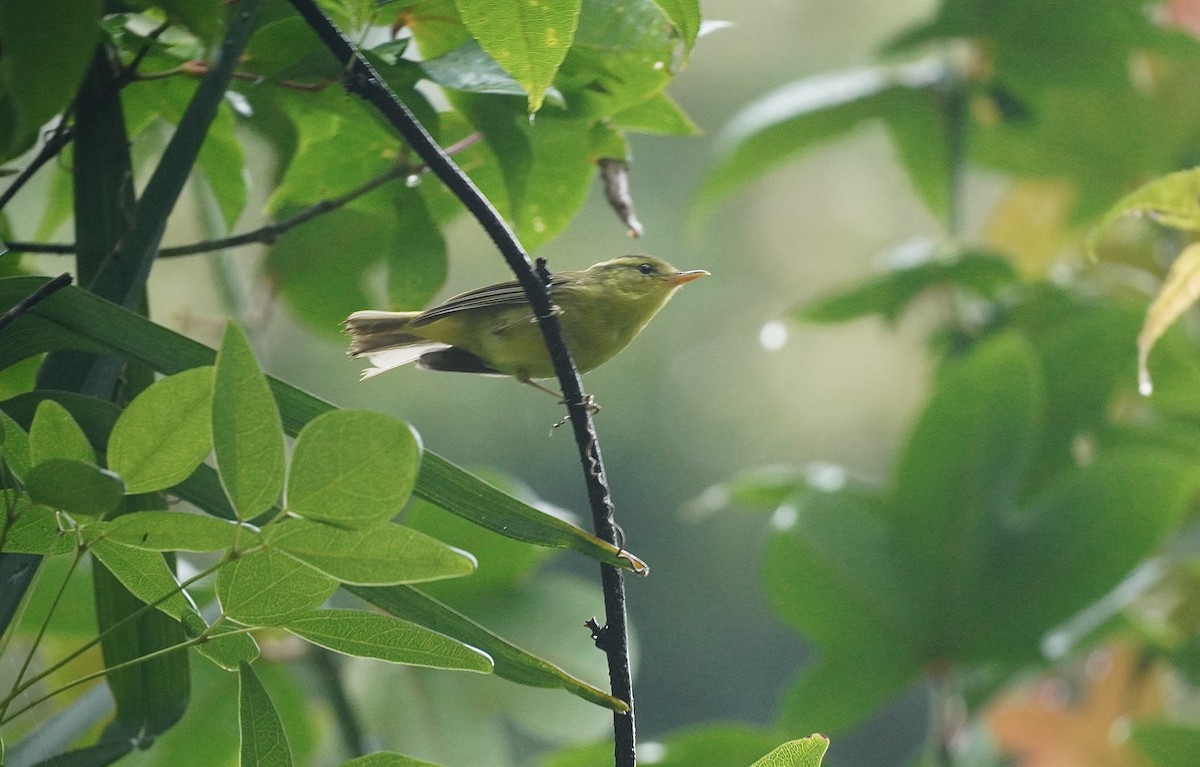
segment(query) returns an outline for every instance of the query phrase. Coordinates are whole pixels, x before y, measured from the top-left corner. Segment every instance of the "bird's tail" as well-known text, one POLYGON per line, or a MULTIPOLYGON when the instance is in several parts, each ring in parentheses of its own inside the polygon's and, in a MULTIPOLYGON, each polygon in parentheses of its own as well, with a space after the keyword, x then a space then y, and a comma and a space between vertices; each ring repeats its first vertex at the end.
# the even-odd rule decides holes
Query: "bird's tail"
POLYGON ((367 357, 373 365, 361 373, 364 379, 385 371, 417 360, 426 352, 446 348, 446 344, 436 342, 408 332, 408 324, 420 312, 392 312, 366 310, 352 313, 343 323, 352 340, 348 355, 357 358, 367 357))
POLYGON ((366 310, 353 313, 342 324, 351 337, 350 356, 361 357, 377 352, 429 343, 428 340, 407 332, 408 324, 420 312, 391 312, 366 310))

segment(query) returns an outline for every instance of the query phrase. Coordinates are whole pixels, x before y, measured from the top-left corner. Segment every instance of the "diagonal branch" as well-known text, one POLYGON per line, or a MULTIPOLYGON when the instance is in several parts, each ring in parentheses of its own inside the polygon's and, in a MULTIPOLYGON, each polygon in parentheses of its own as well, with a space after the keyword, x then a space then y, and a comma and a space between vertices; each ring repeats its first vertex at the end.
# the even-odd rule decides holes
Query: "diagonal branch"
MULTIPOLYGON (((617 528, 597 434, 588 409, 579 374, 567 347, 547 289, 515 235, 489 201, 435 141, 378 74, 317 5, 315 0, 290 0, 293 5, 338 61, 345 64, 344 87, 373 105, 397 129, 409 145, 480 223, 512 270, 532 306, 560 384, 579 451, 596 535, 611 543, 617 543, 617 528)), ((628 713, 614 713, 614 749, 616 767, 632 767, 636 764, 632 682, 630 670, 624 585, 619 569, 602 563, 601 572, 607 623, 597 644, 607 655, 612 693, 629 705, 628 713)))

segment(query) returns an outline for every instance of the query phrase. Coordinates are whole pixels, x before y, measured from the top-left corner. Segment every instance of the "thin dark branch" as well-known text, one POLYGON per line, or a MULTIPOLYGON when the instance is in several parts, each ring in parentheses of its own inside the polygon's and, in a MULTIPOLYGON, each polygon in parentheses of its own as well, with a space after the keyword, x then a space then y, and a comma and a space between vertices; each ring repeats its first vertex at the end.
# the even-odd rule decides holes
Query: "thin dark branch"
POLYGON ((9 186, 0 193, 0 210, 4 209, 7 204, 44 164, 59 154, 70 142, 72 135, 72 131, 68 126, 68 115, 64 114, 62 118, 35 156, 20 172, 9 186))
POLYGON ((72 278, 70 274, 64 273, 44 284, 28 296, 0 315, 0 332, 25 313, 57 291, 71 284, 72 278))
MULTIPOLYGON (((163 248, 158 253, 159 258, 195 255, 230 248, 254 244, 271 244, 288 231, 317 217, 340 208, 390 181, 401 177, 406 178, 428 172, 427 166, 421 164, 413 166, 396 165, 342 195, 320 201, 289 218, 246 232, 226 237, 163 248)), ((29 253, 60 255, 74 254, 77 245, 70 243, 38 243, 19 241, 10 241, 6 243, 10 251, 29 253)), ((472 133, 444 150, 452 154, 475 144, 482 138, 479 133, 472 133)))
MULTIPOLYGON (((344 82, 348 90, 372 104, 395 127, 426 164, 473 215, 498 248, 524 290, 538 322, 559 381, 578 446, 596 535, 616 545, 617 536, 612 503, 596 433, 578 373, 562 335, 561 329, 548 292, 515 235, 483 194, 434 140, 379 75, 312 0, 290 0, 293 5, 338 61, 346 65, 344 82)), ((606 612, 603 647, 607 655, 612 694, 629 704, 628 713, 614 713, 614 751, 616 767, 632 767, 636 764, 632 682, 630 672, 624 586, 619 569, 602 563, 601 570, 606 612)))

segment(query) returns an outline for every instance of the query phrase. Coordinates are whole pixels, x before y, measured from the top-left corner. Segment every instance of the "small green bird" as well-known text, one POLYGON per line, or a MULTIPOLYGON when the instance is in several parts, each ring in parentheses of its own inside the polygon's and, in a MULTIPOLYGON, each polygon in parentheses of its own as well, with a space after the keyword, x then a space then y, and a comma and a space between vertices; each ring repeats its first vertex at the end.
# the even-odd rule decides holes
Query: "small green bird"
MULTIPOLYGON (((372 366, 363 371, 363 379, 416 360, 422 369, 508 376, 550 392, 531 380, 555 377, 555 373, 538 326, 520 284, 511 280, 462 293, 424 312, 358 311, 343 322, 352 339, 349 355, 370 360, 372 366)), ((577 272, 563 271, 552 276, 549 287, 550 298, 558 310, 564 338, 581 373, 592 370, 624 349, 659 311, 679 286, 710 273, 703 270, 680 271, 663 260, 647 256, 623 256, 577 272)))

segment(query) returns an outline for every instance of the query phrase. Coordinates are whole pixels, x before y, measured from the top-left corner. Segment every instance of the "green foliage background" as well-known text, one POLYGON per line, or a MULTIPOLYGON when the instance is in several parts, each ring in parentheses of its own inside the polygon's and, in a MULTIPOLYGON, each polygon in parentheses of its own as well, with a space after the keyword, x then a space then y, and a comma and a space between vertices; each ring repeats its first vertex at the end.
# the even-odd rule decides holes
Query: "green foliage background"
MULTIPOLYGON (((782 742, 819 730, 836 736, 827 764, 995 765, 1012 750, 991 717, 1036 674, 1067 684, 1077 705, 1097 683, 1085 660, 1133 645, 1143 668, 1169 675, 1182 703, 1131 713, 1130 740, 1107 744, 1115 763, 1185 764, 1196 740, 1195 493, 1199 369, 1190 319, 1158 341, 1149 357, 1155 397, 1137 397, 1135 340, 1148 303, 1198 221, 1192 172, 1123 196, 1200 158, 1200 43, 1184 29, 1189 3, 1051 2, 704 4, 704 16, 737 24, 697 39, 686 71, 682 57, 700 28, 687 3, 543 3, 550 44, 527 56, 494 6, 430 1, 385 5, 415 33, 428 62, 407 61, 402 43, 363 39, 373 61, 447 146, 480 131, 456 156, 552 269, 582 267, 624 251, 643 250, 716 276, 683 292, 633 347, 586 381, 605 408, 598 422, 627 544, 654 572, 628 584, 638 649, 638 710, 644 757, 660 764, 750 764, 782 742), (596 188, 594 161, 628 152, 644 240, 630 244, 596 188), (423 78, 444 86, 445 102, 414 86, 423 78), (571 37, 563 20, 577 6, 584 16, 571 37), (1127 222, 1132 211, 1166 227, 1127 222)), ((378 746, 446 764, 525 764, 543 756, 556 767, 607 763, 606 719, 599 658, 576 625, 599 610, 591 562, 495 535, 501 531, 612 562, 614 552, 535 509, 582 511, 575 456, 564 436, 544 436, 558 410, 508 382, 400 371, 359 385, 336 330, 343 315, 362 306, 420 306, 436 295, 508 277, 489 245, 432 178, 422 177, 379 119, 335 88, 309 89, 339 74, 284 3, 269 3, 230 100, 222 104, 167 235, 167 246, 256 228, 380 178, 381 187, 282 235, 266 250, 156 260, 150 282, 150 318, 221 350, 213 386, 200 368, 151 387, 176 439, 165 456, 142 443, 154 402, 118 410, 79 398, 20 396, 6 402, 4 454, 33 502, 86 515, 122 507, 138 522, 91 522, 96 583, 135 600, 96 604, 101 625, 153 598, 167 571, 157 551, 228 549, 228 521, 181 532, 139 494, 165 488, 229 517, 259 521, 281 498, 300 517, 263 526, 264 548, 197 586, 198 604, 216 595, 231 617, 256 626, 261 659, 238 633, 199 647, 227 673, 193 657, 191 672, 164 658, 159 742, 121 763, 275 763, 281 726, 299 763, 342 763, 336 679, 378 746), (353 659, 328 672, 294 637, 352 655, 414 662, 364 639, 398 627, 371 625, 360 600, 488 651, 502 680, 353 659), (401 422, 419 431, 425 451, 417 477, 401 477, 375 511, 324 502, 364 483, 356 463, 327 460, 349 445, 408 455, 401 422), (416 570, 389 571, 394 535, 431 542, 416 570), (440 457, 485 470, 509 495, 487 490, 440 457), (398 586, 464 570, 468 550, 479 570, 467 578, 398 586), (307 429, 287 462, 278 435, 307 429), (412 490, 402 528, 385 520, 412 490), (335 416, 302 389, 354 410, 335 416), (319 527, 331 521, 352 526, 345 540, 319 527), (222 733, 197 757, 196 733, 222 733), (373 548, 355 568, 344 568, 367 539, 373 548), (260 602, 253 596, 283 584, 284 596, 260 602), (312 611, 341 582, 332 609, 312 611), (212 443, 216 460, 191 476, 212 443), (164 535, 158 549, 129 546, 164 535)), ((163 374, 214 363, 211 355, 72 292, 20 336, 32 350, 63 333, 93 337, 163 374)), ((124 108, 140 190, 194 91, 200 71, 143 82, 124 108)), ((12 87, 44 74, 6 42, 0 131, 10 157, 23 150, 71 91, 12 87)), ((70 151, 7 208, 6 237, 70 240, 70 151)), ((196 36, 166 34, 150 48, 143 71, 185 67, 223 28, 218 15, 164 3, 196 36)), ((132 636, 179 642, 213 619, 177 599, 144 614, 132 636)), ((97 7, 81 0, 45 31, 47 45, 87 46, 78 27, 97 7)), ((90 607, 54 619, 54 642, 94 634, 90 607)), ((106 32, 135 51, 153 27, 127 16, 106 21, 106 32)), ((762 763, 814 763, 825 746, 810 739, 785 745, 762 763)), ((51 517, 30 513, 21 540, 51 547, 51 517)), ((25 362, 4 373, 6 397, 32 387, 34 368, 25 362)), ((370 2, 326 4, 351 29, 370 12, 370 2)), ((3 257, 0 268, 62 269, 64 260, 3 257)), ((31 605, 44 604, 63 557, 49 562, 31 605)), ((25 22, 21 2, 3 2, 0 30, 25 22)), ((453 642, 435 654, 468 665, 480 656, 453 642)), ((109 637, 105 661, 128 657, 130 637, 109 637)), ((74 223, 103 245, 105 216, 74 223)), ((92 189, 100 208, 132 189, 92 189)), ((5 307, 37 283, 7 282, 5 307)), ((65 55, 65 72, 83 73, 89 60, 65 55)), ((136 311, 140 291, 108 294, 136 311)), ((72 358, 59 357, 57 379, 71 382, 72 358)), ((82 763, 107 763, 106 739, 82 763)), ((113 688, 153 689, 135 674, 113 688)), ((90 596, 67 590, 63 604, 88 605, 90 596)), ((138 237, 120 250, 136 263, 138 237)), ((24 617, 26 637, 43 607, 24 617)))

